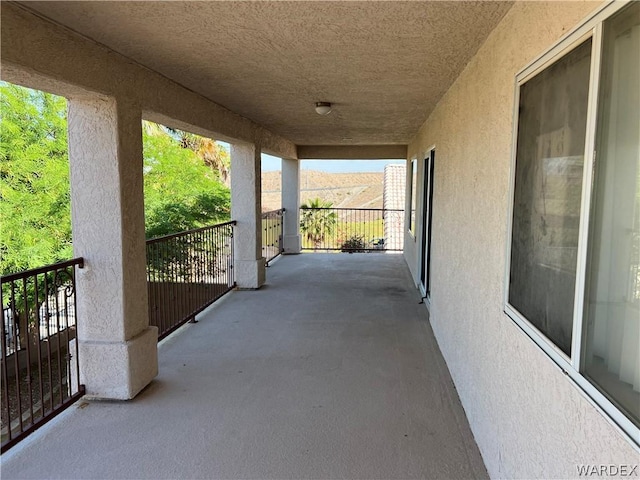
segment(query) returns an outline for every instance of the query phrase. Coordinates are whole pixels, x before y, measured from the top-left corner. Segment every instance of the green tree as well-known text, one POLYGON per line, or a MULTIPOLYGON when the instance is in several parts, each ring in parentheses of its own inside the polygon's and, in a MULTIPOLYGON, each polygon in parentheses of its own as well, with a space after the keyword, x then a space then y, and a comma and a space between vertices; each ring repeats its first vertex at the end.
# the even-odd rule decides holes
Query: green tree
MULTIPOLYGON (((0 274, 7 274, 66 260, 72 257, 69 166, 67 140, 66 100, 58 96, 5 83, 0 83, 0 274)), ((145 217, 147 237, 151 237, 173 233, 227 220, 230 212, 230 191, 220 180, 221 174, 201 157, 181 142, 181 136, 150 122, 144 122, 143 136, 144 152, 145 217)), ((214 141, 200 142, 208 148, 209 157, 216 156, 223 161, 225 152, 214 141)), ((200 137, 188 135, 198 142, 200 137)))
POLYGON ((301 231, 309 241, 313 244, 315 248, 318 248, 325 238, 333 233, 336 227, 338 218, 336 213, 329 209, 334 205, 330 202, 326 202, 318 198, 309 201, 301 205, 301 218, 300 227, 301 231))
POLYGON ((150 122, 144 122, 143 134, 144 156, 144 178, 146 233, 148 238, 174 233, 204 226, 229 219, 230 211, 230 191, 218 178, 218 173, 204 164, 203 160, 191 149, 187 148, 166 129, 150 122))
POLYGON ((72 257, 69 174, 67 146, 66 100, 61 97, 9 84, 1 83, 0 89, 0 273, 5 274, 32 268, 68 259, 72 257))
POLYGON ((216 172, 222 182, 228 187, 230 186, 230 157, 228 152, 218 144, 215 140, 179 130, 173 130, 178 135, 179 135, 182 147, 190 149, 197 154, 206 165, 216 172))

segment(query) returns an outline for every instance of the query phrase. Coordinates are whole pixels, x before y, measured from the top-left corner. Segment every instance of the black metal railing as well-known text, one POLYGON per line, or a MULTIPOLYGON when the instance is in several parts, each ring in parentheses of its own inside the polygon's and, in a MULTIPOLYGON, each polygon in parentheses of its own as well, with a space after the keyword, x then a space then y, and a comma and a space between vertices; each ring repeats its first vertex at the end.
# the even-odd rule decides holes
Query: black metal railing
POLYGON ((236 222, 232 221, 152 239, 146 241, 148 298, 149 304, 149 323, 158 327, 160 340, 188 321, 194 320, 195 316, 235 286, 233 270, 233 228, 236 222))
POLYGON ((79 384, 78 342, 76 331, 76 268, 83 268, 83 258, 77 258, 69 261, 0 277, 3 320, 1 327, 1 379, 1 421, 2 453, 25 436, 61 412, 84 394, 84 385, 79 384))
POLYGON ((366 253, 386 251, 403 251, 404 215, 404 210, 340 208, 317 208, 301 207, 301 217, 300 226, 302 238, 302 249, 316 251, 339 251, 351 253, 366 253))
POLYGON ((262 235, 262 255, 266 260, 267 264, 283 252, 283 224, 285 209, 281 209, 262 213, 262 226, 263 230, 262 235))

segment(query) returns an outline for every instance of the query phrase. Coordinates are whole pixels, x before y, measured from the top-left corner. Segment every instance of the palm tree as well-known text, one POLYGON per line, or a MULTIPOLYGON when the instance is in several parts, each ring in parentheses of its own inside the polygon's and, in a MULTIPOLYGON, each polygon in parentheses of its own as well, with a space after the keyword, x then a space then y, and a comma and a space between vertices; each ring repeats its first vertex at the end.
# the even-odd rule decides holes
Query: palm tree
POLYGON ((180 135, 180 140, 183 148, 187 148, 195 152, 203 161, 206 165, 210 167, 213 171, 218 173, 222 182, 228 187, 230 186, 230 179, 229 175, 230 169, 230 160, 228 152, 223 148, 214 140, 187 132, 176 130, 174 131, 180 135))
POLYGON ((317 198, 301 205, 301 221, 300 225, 301 231, 309 241, 313 244, 315 249, 319 248, 320 244, 324 241, 326 236, 330 236, 333 232, 337 224, 338 217, 336 212, 329 209, 334 205, 330 202, 326 202, 317 198))

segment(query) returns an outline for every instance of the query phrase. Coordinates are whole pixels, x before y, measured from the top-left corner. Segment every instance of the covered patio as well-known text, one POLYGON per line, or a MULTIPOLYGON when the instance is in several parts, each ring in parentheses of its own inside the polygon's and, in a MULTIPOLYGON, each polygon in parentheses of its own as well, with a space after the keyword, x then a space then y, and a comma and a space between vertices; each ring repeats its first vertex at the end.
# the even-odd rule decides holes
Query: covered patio
POLYGON ((476 478, 569 478, 639 471, 640 411, 634 401, 640 394, 637 333, 640 303, 638 105, 640 20, 637 2, 9 2, 2 2, 1 80, 66 97, 74 265, 77 265, 77 376, 85 396, 52 422, 2 455, 2 478, 476 478), (158 345, 158 329, 150 320, 144 209, 142 120, 230 143, 232 228, 221 249, 233 262, 225 286, 238 289, 158 345), (301 255, 300 206, 301 160, 406 160, 402 254, 301 255), (282 259, 265 268, 261 174, 263 153, 281 158, 282 234, 277 236, 282 259), (589 370, 609 359, 616 388, 601 385, 589 370), (510 289, 517 287, 532 315, 511 304, 510 289), (609 303, 622 312, 609 315, 630 332, 607 324, 609 303), (523 267, 512 267, 514 245, 522 248, 523 267), (616 285, 601 296, 587 285, 616 285), (532 186, 517 197, 517 185, 532 186))
POLYGON ((457 394, 402 255, 312 254, 282 257, 268 269, 267 285, 257 291, 233 291, 201 315, 198 323, 188 324, 159 344, 159 375, 140 395, 128 402, 81 401, 2 457, 3 478, 487 478, 487 474, 457 394))

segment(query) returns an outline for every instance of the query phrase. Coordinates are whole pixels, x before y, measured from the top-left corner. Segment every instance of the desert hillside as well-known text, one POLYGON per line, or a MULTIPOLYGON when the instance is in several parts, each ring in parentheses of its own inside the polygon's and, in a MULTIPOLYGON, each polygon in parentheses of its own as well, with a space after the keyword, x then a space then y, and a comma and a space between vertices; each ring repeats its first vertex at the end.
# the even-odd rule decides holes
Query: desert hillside
MULTIPOLYGON (((310 170, 300 170, 301 203, 317 197, 333 203, 333 207, 348 208, 383 208, 383 173, 332 173, 310 170)), ((267 211, 281 208, 281 172, 275 171, 262 173, 262 210, 267 211)))

